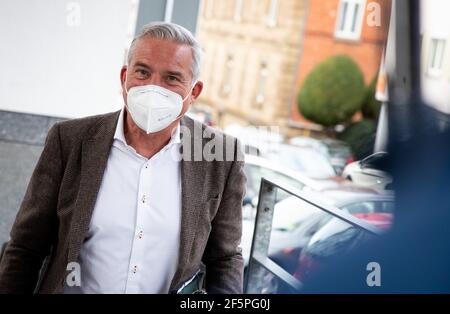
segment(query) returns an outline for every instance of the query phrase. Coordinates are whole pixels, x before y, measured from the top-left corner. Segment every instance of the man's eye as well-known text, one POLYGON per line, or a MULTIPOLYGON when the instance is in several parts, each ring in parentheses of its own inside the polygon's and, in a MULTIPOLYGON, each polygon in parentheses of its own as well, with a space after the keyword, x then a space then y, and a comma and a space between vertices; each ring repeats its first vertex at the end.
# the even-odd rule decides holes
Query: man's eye
POLYGON ((134 72, 137 73, 139 77, 147 77, 148 75, 148 71, 141 69, 139 69, 134 72))
POLYGON ((180 80, 175 76, 168 76, 167 79, 169 82, 176 82, 180 80))

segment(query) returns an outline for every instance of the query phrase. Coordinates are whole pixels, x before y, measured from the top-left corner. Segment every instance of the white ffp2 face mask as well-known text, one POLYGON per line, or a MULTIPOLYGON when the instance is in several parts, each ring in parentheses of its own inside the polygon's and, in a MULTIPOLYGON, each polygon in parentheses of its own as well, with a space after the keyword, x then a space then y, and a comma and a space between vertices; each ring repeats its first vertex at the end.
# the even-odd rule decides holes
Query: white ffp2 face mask
POLYGON ((158 132, 168 127, 173 122, 176 120, 182 111, 183 103, 191 93, 193 86, 191 89, 185 99, 184 99, 177 93, 156 85, 145 85, 130 88, 127 92, 127 105, 128 111, 136 125, 148 134, 158 132))

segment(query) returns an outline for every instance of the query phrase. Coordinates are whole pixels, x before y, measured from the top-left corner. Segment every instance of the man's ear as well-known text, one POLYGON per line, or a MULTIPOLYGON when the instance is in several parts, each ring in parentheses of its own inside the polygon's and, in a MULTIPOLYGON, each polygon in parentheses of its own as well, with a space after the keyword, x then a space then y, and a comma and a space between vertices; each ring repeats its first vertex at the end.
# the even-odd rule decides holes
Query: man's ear
POLYGON ((192 92, 192 99, 193 101, 197 99, 200 95, 203 89, 203 82, 201 81, 197 81, 197 82, 194 86, 192 92))
POLYGON ((125 65, 123 65, 120 72, 120 78, 122 87, 125 88, 125 84, 127 72, 127 66, 125 65))

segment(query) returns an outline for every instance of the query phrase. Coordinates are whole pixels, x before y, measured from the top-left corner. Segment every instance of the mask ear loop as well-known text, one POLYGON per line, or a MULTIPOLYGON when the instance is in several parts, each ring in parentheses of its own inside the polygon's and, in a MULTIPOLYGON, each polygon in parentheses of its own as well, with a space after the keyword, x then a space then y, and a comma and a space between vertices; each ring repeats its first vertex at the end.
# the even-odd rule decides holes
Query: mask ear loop
POLYGON ((125 88, 126 95, 128 95, 127 85, 128 75, 127 71, 128 73, 128 67, 126 71, 126 76, 124 84, 125 88))
MULTIPOLYGON (((193 89, 198 81, 194 81, 194 82, 187 95, 183 100, 182 98, 182 103, 184 103, 191 94, 193 90, 193 89)), ((185 115, 181 116, 181 112, 180 115, 175 119, 178 120, 180 119, 185 115)))
POLYGON ((192 93, 193 89, 198 81, 194 81, 194 82, 187 95, 184 99, 182 99, 183 104, 185 102, 183 101, 187 101, 186 100, 190 95, 192 93))
POLYGON ((190 94, 191 96, 191 94, 194 89, 196 83, 197 85, 197 81, 195 81, 191 88, 186 96, 187 97, 184 97, 181 101, 183 104, 186 100, 186 98, 187 100, 190 94))

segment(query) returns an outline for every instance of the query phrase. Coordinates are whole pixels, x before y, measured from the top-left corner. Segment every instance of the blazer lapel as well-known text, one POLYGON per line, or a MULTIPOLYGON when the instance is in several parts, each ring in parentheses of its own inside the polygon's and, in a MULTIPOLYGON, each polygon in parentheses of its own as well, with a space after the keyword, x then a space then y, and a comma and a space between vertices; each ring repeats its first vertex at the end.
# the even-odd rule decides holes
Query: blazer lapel
POLYGON ((120 111, 109 114, 100 121, 98 127, 93 135, 83 140, 81 154, 81 172, 79 192, 76 202, 74 215, 72 221, 68 254, 68 262, 76 261, 89 226, 93 210, 106 166, 118 118, 120 111))
POLYGON ((200 143, 203 150, 203 144, 200 139, 193 140, 195 135, 201 135, 203 131, 201 124, 197 123, 190 119, 183 119, 180 126, 189 128, 190 136, 185 136, 182 132, 182 149, 183 153, 188 147, 190 153, 191 161, 182 159, 181 164, 182 196, 182 205, 181 222, 180 241, 179 256, 177 269, 170 286, 170 291, 176 289, 185 275, 192 275, 184 273, 189 262, 190 252, 194 241, 197 228, 198 216, 203 204, 203 199, 204 195, 203 184, 206 171, 206 166, 204 162, 198 161, 194 161, 193 157, 194 153, 194 143, 200 143))

